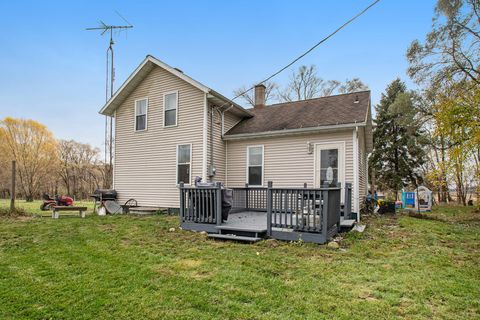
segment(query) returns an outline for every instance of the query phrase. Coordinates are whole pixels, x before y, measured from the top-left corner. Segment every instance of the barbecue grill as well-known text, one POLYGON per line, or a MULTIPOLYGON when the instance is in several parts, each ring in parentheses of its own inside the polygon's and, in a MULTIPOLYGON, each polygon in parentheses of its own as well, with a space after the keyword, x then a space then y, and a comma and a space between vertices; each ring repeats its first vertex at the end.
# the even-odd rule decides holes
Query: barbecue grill
POLYGON ((92 195, 90 197, 94 198, 97 201, 116 200, 117 198, 117 194, 116 190, 112 189, 96 189, 92 195))

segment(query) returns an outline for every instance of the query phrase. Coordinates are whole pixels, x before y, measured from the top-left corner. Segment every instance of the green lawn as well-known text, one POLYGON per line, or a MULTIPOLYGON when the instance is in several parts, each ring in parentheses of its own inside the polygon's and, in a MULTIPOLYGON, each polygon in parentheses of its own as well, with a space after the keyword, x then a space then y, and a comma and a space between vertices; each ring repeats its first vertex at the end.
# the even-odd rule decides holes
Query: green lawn
POLYGON ((201 234, 179 230, 177 217, 161 215, 144 217, 128 216, 113 216, 101 217, 90 215, 85 218, 0 218, 0 319, 104 319, 376 319, 471 319, 480 317, 480 215, 467 208, 438 208, 432 215, 440 220, 422 219, 404 216, 371 218, 364 234, 347 234, 339 251, 316 245, 267 241, 252 245, 208 240, 201 234), (176 232, 168 232, 173 226, 176 232))

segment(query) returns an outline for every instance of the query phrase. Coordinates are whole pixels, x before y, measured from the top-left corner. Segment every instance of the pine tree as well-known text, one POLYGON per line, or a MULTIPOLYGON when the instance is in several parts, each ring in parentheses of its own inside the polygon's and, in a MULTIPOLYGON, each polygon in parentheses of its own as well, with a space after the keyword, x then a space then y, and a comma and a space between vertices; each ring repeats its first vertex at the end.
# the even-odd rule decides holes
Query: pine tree
POLYGON ((418 121, 418 113, 415 107, 415 95, 407 90, 406 85, 399 79, 395 79, 387 88, 385 93, 383 93, 379 104, 375 107, 376 113, 376 127, 374 131, 374 149, 370 158, 370 166, 376 171, 376 181, 381 189, 390 191, 394 191, 396 195, 401 188, 410 184, 417 185, 421 182, 421 177, 418 170, 423 163, 425 154, 423 147, 425 142, 418 121))

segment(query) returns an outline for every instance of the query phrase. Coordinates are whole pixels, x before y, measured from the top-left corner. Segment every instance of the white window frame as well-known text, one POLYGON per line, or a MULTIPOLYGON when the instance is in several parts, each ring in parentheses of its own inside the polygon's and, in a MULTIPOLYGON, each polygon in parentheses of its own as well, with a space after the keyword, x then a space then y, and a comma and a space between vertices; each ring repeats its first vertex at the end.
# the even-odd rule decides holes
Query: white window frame
MULTIPOLYGON (((193 152, 192 143, 184 143, 180 144, 177 144, 176 147, 176 155, 175 170, 176 174, 175 183, 178 187, 179 183, 178 178, 178 167, 179 163, 178 160, 179 150, 179 146, 183 146, 188 145, 190 149, 190 156, 189 163, 190 167, 189 174, 189 183, 185 183, 185 185, 191 185, 192 183, 192 158, 193 152)), ((184 164, 186 163, 181 163, 184 164)))
POLYGON ((259 187, 263 187, 264 185, 264 160, 265 156, 264 151, 264 145, 249 145, 251 146, 247 146, 246 153, 246 183, 250 186, 259 187), (261 181, 261 185, 253 185, 249 184, 249 166, 250 168, 249 159, 250 161, 249 156, 250 148, 257 148, 260 147, 262 148, 262 165, 261 163, 262 168, 261 172, 262 176, 261 181))
POLYGON ((174 127, 178 126, 178 121, 179 101, 179 92, 178 90, 176 91, 165 92, 163 95, 163 127, 165 128, 174 127), (166 96, 171 94, 176 94, 176 107, 175 112, 176 110, 175 124, 173 125, 165 125, 166 121, 165 112, 166 114, 166 96))
POLYGON ((149 101, 148 97, 143 98, 137 99, 134 102, 134 132, 140 132, 147 131, 148 127, 148 117, 149 101), (136 123, 137 125, 137 102, 142 101, 146 100, 144 101, 146 101, 145 124, 145 128, 140 130, 137 130, 136 123))

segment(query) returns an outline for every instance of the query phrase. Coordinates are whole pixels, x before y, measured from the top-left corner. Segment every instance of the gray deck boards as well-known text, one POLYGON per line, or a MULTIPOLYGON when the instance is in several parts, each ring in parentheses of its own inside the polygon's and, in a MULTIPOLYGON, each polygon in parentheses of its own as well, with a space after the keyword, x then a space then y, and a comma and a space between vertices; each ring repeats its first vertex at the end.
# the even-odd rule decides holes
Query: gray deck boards
POLYGON ((246 212, 233 213, 229 214, 227 221, 222 224, 222 227, 235 228, 248 229, 267 230, 267 216, 266 212, 244 211, 246 212))

